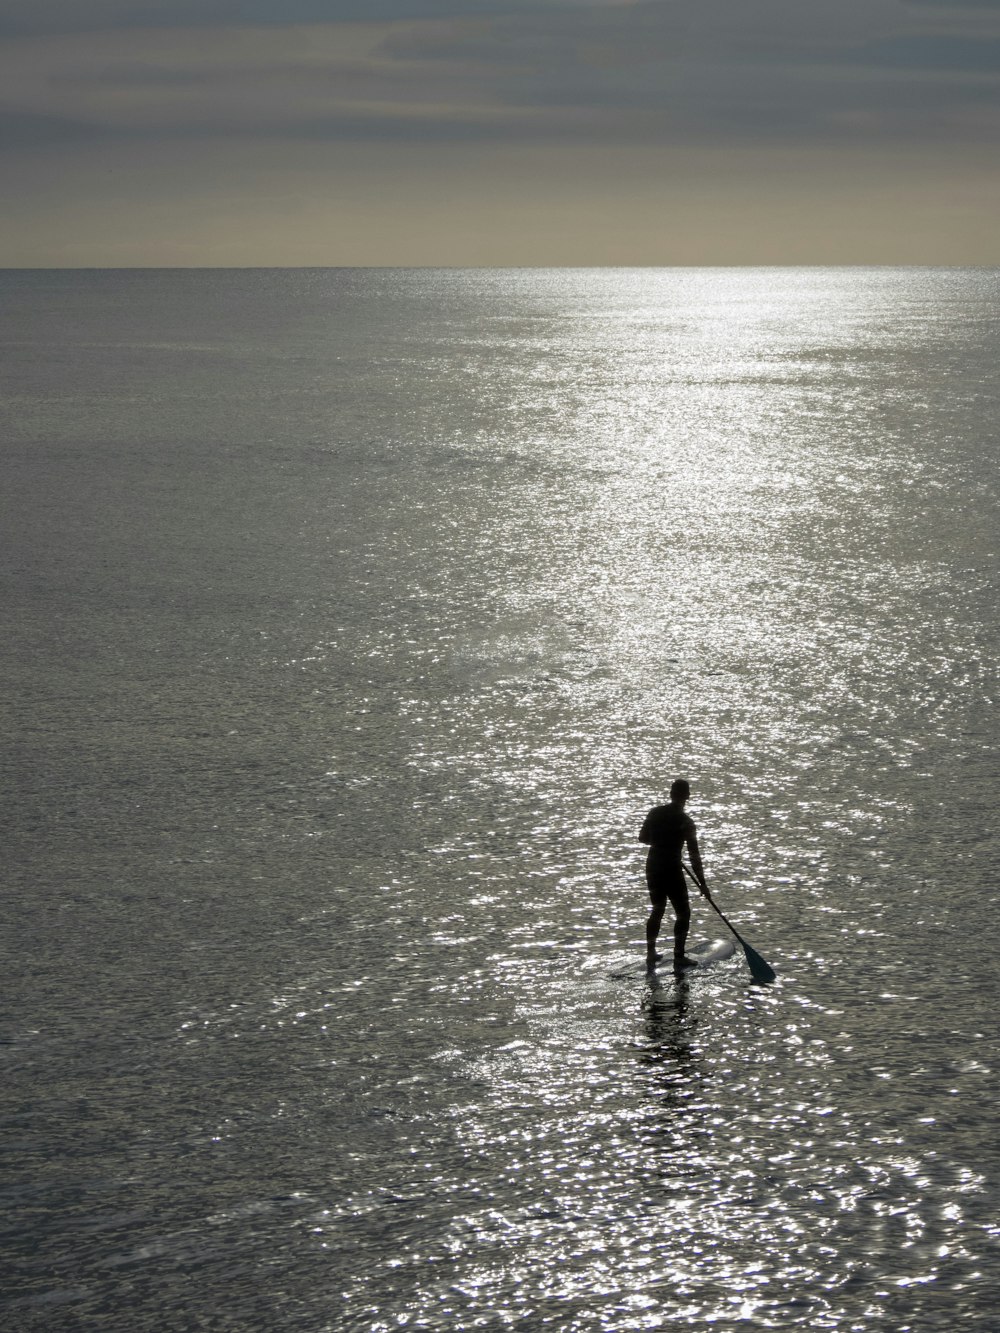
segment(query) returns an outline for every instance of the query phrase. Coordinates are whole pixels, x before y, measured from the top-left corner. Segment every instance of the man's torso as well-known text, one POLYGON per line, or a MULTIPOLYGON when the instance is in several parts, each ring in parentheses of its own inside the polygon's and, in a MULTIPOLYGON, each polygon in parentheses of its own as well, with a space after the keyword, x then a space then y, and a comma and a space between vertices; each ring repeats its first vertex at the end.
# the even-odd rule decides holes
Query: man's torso
POLYGON ((646 866, 649 870, 662 869, 675 871, 680 868, 682 852, 688 839, 695 836, 696 830, 693 820, 679 807, 672 804, 667 804, 652 808, 647 815, 640 832, 640 840, 651 844, 646 866))

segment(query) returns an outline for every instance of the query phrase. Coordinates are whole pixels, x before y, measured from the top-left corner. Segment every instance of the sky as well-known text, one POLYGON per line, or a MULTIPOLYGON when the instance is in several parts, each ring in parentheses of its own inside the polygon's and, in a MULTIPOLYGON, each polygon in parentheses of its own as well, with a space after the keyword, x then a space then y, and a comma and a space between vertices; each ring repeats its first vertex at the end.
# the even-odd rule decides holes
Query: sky
POLYGON ((0 266, 1000 264, 1000 0, 0 0, 0 266))

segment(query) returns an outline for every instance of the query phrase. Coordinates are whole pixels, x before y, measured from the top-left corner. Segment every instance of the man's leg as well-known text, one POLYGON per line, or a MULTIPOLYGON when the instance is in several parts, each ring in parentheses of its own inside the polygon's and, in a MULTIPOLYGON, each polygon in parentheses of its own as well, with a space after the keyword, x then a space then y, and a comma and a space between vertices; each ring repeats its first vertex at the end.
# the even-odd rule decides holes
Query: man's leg
POLYGON ((697 966, 696 960, 685 958, 685 947, 691 919, 690 903, 686 884, 682 875, 678 883, 671 885, 669 893, 670 900, 675 916, 673 931, 674 937, 674 967, 697 966))
POLYGON ((646 924, 647 958, 647 967, 651 969, 655 964, 657 956, 655 947, 666 905, 666 895, 655 892, 651 887, 650 892, 652 908, 646 924))
POLYGON ((684 959, 686 941, 690 925, 690 909, 686 913, 677 915, 673 928, 674 938, 674 951, 675 961, 684 959))

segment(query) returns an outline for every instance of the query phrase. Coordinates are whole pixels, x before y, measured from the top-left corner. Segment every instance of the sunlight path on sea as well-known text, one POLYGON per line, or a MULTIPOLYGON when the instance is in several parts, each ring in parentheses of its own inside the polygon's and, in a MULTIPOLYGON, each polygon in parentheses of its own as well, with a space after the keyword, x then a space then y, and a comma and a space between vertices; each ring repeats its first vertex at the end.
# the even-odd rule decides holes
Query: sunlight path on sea
MULTIPOLYGON (((25 409, 6 505, 17 552, 4 704, 19 764, 7 806, 13 907, 6 969, 22 1001, 10 1026, 7 1126, 17 1132, 8 1245, 15 1316, 25 1330, 263 1328, 360 1333, 402 1328, 810 1327, 861 1333, 990 1328, 998 1305, 991 928, 996 866, 995 585, 995 274, 722 270, 654 273, 330 273, 83 276, 59 338, 17 361, 25 409), (779 972, 774 988, 753 987, 741 954, 685 981, 642 971, 642 815, 683 769, 718 902, 779 972), (57 391, 39 387, 47 357, 60 367, 57 391)), ((696 904, 695 936, 725 935, 721 921, 696 904)))

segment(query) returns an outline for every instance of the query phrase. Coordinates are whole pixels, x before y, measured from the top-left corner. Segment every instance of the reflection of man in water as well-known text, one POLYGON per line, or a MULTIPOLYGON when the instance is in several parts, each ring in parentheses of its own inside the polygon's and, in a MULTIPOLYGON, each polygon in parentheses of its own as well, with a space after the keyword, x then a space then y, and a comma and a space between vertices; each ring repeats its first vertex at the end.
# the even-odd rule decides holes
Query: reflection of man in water
POLYGON ((646 876, 652 907, 646 928, 647 950, 647 969, 652 970, 657 959, 655 945, 668 899, 674 911, 674 969, 696 966, 696 961, 685 957, 684 950, 691 916, 687 885, 681 863, 682 851, 686 845, 693 871, 703 894, 708 893, 699 851, 695 824, 684 809, 691 793, 687 780, 679 778, 670 786, 670 803, 654 807, 648 812, 639 834, 639 841, 650 845, 646 863, 646 876))

